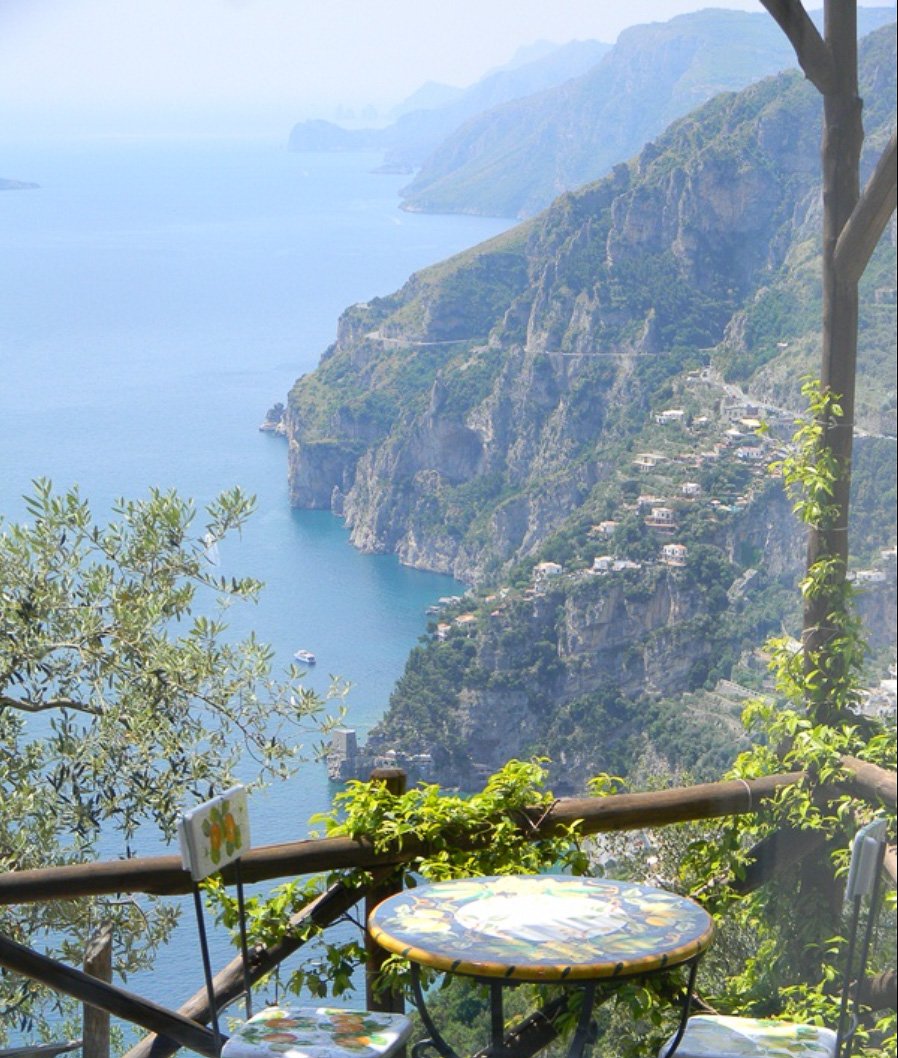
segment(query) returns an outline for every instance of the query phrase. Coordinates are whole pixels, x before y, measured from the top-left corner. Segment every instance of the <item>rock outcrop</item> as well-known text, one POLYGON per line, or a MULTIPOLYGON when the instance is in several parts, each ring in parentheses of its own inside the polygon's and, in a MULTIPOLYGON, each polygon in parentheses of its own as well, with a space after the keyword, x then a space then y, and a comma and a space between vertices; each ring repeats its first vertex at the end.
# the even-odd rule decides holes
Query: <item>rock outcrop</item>
MULTIPOLYGON (((815 305, 820 100, 798 74, 785 74, 711 100, 597 183, 560 197, 548 210, 501 236, 414 276, 395 294, 347 309, 319 368, 292 387, 286 415, 293 503, 330 509, 344 517, 356 547, 397 554, 404 563, 450 573, 474 586, 472 596, 443 614, 430 641, 414 650, 382 724, 373 732, 366 761, 393 749, 426 763, 428 777, 467 785, 512 755, 547 751, 563 763, 569 782, 616 763, 653 729, 686 759, 696 745, 718 767, 734 749, 735 706, 723 705, 719 724, 711 724, 705 694, 768 636, 800 624, 796 579, 805 559, 803 537, 777 479, 765 468, 783 456, 799 405, 793 400, 797 364, 817 343, 819 311, 815 305), (681 709, 664 703, 697 692, 692 722, 681 709), (771 432, 760 438, 758 417, 769 420, 771 432)), ((894 541, 894 506, 878 487, 895 449, 876 437, 856 446, 854 538, 865 555, 894 541)), ((864 324, 863 387, 894 411, 895 300, 870 296, 864 324)), ((889 29, 866 41, 861 53, 865 90, 888 93, 865 109, 871 142, 894 125, 895 61, 889 29)), ((874 255, 872 280, 880 290, 894 269, 895 245, 887 235, 874 255)), ((864 600, 870 618, 883 621, 894 594, 892 589, 864 600)))
POLYGON ((563 197, 540 217, 478 248, 413 277, 399 293, 347 311, 319 370, 298 382, 291 393, 287 421, 292 501, 299 506, 328 507, 336 495, 357 546, 374 551, 395 551, 404 561, 476 581, 484 571, 534 552, 607 474, 605 442, 629 429, 626 421, 645 415, 653 386, 679 371, 695 350, 720 342, 734 313, 781 264, 794 233, 795 204, 814 194, 817 149, 816 100, 797 75, 786 75, 714 101, 648 146, 631 166, 619 166, 601 183, 563 197))

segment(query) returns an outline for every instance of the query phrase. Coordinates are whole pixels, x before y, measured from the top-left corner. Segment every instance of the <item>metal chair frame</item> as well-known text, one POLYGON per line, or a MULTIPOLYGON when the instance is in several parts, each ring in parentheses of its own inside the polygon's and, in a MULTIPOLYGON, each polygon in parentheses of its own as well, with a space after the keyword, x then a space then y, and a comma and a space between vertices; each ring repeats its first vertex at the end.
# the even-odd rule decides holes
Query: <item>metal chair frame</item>
MULTIPOLYGON (((887 821, 882 818, 877 818, 860 829, 853 838, 849 874, 845 891, 845 902, 851 905, 847 946, 839 1006, 839 1016, 835 1036, 834 1058, 850 1058, 855 1034, 859 1022, 857 989, 852 987, 854 980, 862 979, 868 961, 881 893, 883 860, 885 854, 887 821), (858 946, 860 919, 864 898, 870 896, 866 925, 858 946)), ((672 1058, 683 1041, 688 1039, 688 1024, 681 1024, 679 1032, 658 1052, 664 1058, 672 1058)))
MULTIPOLYGON (((401 1015, 383 1012, 304 1007, 290 1007, 282 1012, 273 1007, 253 1017, 249 949, 246 926, 246 905, 240 867, 241 855, 250 848, 249 817, 245 787, 237 786, 185 813, 179 824, 182 861, 191 874, 194 903, 215 1049, 219 1053, 245 1053, 247 1036, 272 1019, 280 1018, 299 1034, 293 1038, 298 1046, 314 1048, 317 1052, 325 1042, 331 1055, 355 1058, 355 1044, 346 1043, 345 1015, 374 1022, 374 1031, 382 1037, 376 1044, 371 1042, 368 1052, 374 1058, 387 1058, 402 1046, 411 1029, 411 1023, 401 1015), (228 865, 232 865, 236 887, 246 1020, 229 1042, 220 1030, 200 882, 228 865)), ((256 1043, 251 1041, 248 1047, 257 1054, 256 1043)))
POLYGON ((183 863, 191 872, 193 900, 201 951, 205 983, 210 1009, 211 1025, 217 1049, 221 1050, 224 1041, 220 1029, 212 975, 211 960, 200 885, 203 879, 231 864, 234 870, 238 910, 246 1018, 252 1018, 252 997, 249 967, 249 956, 246 923, 244 887, 240 868, 241 852, 250 845, 245 787, 235 786, 197 808, 193 812, 208 811, 210 806, 226 804, 234 798, 242 805, 246 839, 240 843, 237 855, 229 856, 226 852, 210 870, 205 870, 199 850, 192 847, 190 827, 191 812, 185 813, 179 822, 179 833, 183 863))

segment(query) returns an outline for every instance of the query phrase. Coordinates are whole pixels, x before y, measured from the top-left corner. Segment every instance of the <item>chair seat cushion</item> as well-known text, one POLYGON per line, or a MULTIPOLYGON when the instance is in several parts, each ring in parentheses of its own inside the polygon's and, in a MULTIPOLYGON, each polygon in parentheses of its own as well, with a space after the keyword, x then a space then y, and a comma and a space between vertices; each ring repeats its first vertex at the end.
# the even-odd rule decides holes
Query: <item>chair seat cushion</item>
MULTIPOLYGON (((713 1015, 697 1015, 689 1019, 684 1036, 675 1054, 675 1058, 833 1058, 836 1053, 836 1034, 827 1028, 775 1020, 713 1015)), ((659 1056, 665 1056, 673 1038, 659 1052, 659 1056)))
POLYGON ((283 1058, 378 1058, 392 1054, 405 1042, 411 1030, 411 1021, 399 1014, 337 1008, 272 1006, 266 1008, 241 1025, 226 1042, 221 1053, 223 1058, 262 1058, 273 1055, 283 1058))

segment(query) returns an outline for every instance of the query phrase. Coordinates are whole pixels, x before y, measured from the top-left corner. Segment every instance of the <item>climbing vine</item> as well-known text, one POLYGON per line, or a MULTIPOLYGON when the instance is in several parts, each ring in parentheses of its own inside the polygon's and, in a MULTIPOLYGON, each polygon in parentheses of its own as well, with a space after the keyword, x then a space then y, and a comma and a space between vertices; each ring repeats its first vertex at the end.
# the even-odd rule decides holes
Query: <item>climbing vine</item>
MULTIPOLYGON (((819 601, 825 604, 823 637, 805 635, 804 650, 794 651, 786 640, 774 640, 771 645, 778 690, 791 702, 797 703, 812 717, 827 715, 851 718, 858 702, 859 675, 867 647, 854 604, 854 588, 847 576, 846 561, 841 555, 822 550, 810 565, 799 587, 805 603, 819 601)), ((781 473, 788 497, 793 501, 793 511, 804 524, 821 535, 835 530, 843 513, 835 499, 836 489, 851 469, 833 453, 826 441, 831 424, 843 417, 838 395, 822 390, 818 381, 808 378, 801 389, 809 404, 806 418, 799 423, 793 438, 794 452, 771 469, 781 473)))
MULTIPOLYGON (((331 811, 313 818, 312 823, 322 827, 327 837, 350 837, 371 842, 376 853, 406 852, 412 844, 416 852, 397 869, 405 884, 416 876, 435 881, 459 877, 539 872, 549 868, 584 873, 589 866, 575 827, 562 828, 554 834, 535 836, 540 813, 548 811, 556 799, 546 787, 546 760, 527 761, 511 760, 490 777, 483 790, 472 795, 450 794, 434 784, 421 784, 401 793, 393 793, 385 783, 352 781, 335 797, 331 811)), ((356 939, 335 941, 316 926, 302 926, 300 935, 319 942, 284 981, 273 980, 274 987, 297 993, 304 990, 316 996, 339 995, 353 988, 353 970, 365 962, 366 952, 356 939)), ((372 882, 370 871, 343 871, 304 883, 288 883, 277 888, 269 899, 252 898, 247 901, 247 922, 251 941, 269 945, 283 938, 288 920, 323 892, 327 885, 337 881, 362 889, 372 882)), ((207 888, 222 920, 233 929, 237 924, 236 899, 215 879, 207 888)), ((381 987, 402 988, 407 982, 407 963, 394 956, 383 965, 381 987)))
MULTIPOLYGON (((843 559, 824 552, 810 565, 800 586, 804 598, 827 598, 827 635, 822 646, 799 645, 785 636, 767 644, 778 699, 751 702, 744 711, 743 720, 755 743, 735 761, 730 777, 743 780, 787 771, 804 771, 804 781, 783 788, 761 813, 737 817, 725 833, 693 844, 682 862, 681 874, 726 929, 754 932, 754 948, 740 971, 708 986, 710 1001, 731 1012, 782 1016, 834 1025, 844 957, 839 901, 852 833, 875 812, 849 792, 831 793, 847 777, 842 758, 850 756, 894 769, 895 729, 859 713, 861 672, 866 646, 843 559), (748 896, 739 896, 730 883, 743 877, 749 863, 775 833, 819 836, 820 853, 783 870, 776 878, 748 896)), ((798 517, 811 528, 831 529, 841 514, 833 499, 836 484, 849 471, 824 444, 826 425, 841 414, 838 395, 822 391, 817 381, 807 381, 802 389, 808 401, 808 416, 798 424, 792 453, 776 466, 798 517)), ((889 1014, 868 1036, 864 1031, 855 1053, 875 1055, 894 1052, 895 1017, 889 1014)))

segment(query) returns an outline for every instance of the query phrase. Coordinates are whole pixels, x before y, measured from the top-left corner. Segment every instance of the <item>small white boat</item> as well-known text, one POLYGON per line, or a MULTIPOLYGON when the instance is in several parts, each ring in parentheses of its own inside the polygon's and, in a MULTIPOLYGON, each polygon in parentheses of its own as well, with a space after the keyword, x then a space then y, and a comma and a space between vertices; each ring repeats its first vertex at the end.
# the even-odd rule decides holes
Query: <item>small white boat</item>
POLYGON ((314 665, 316 662, 316 657, 314 653, 308 650, 300 649, 293 654, 294 659, 306 665, 314 665))

